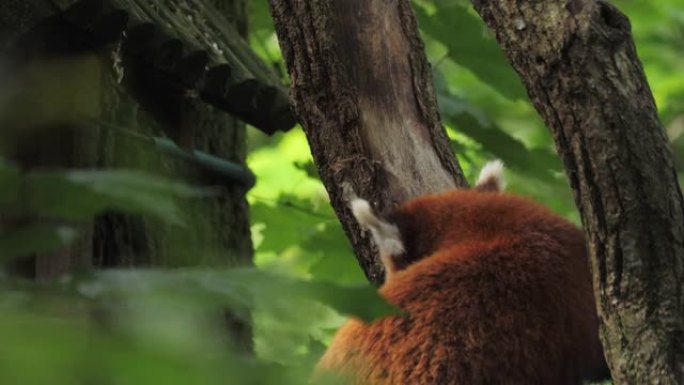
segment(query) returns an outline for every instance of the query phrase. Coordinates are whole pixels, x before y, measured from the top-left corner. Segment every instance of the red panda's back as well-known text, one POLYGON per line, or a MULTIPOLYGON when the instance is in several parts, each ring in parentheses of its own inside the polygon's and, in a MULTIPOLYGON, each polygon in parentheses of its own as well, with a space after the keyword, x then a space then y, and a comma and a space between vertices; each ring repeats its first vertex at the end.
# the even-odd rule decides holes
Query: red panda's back
POLYGON ((533 202, 506 194, 484 193, 470 190, 423 197, 403 205, 392 217, 407 245, 402 268, 380 290, 382 295, 405 311, 408 315, 388 317, 368 325, 352 319, 341 329, 319 364, 319 368, 350 375, 354 384, 426 385, 431 384, 486 385, 504 384, 549 385, 579 384, 605 367, 597 334, 598 324, 583 236, 577 228, 533 202))

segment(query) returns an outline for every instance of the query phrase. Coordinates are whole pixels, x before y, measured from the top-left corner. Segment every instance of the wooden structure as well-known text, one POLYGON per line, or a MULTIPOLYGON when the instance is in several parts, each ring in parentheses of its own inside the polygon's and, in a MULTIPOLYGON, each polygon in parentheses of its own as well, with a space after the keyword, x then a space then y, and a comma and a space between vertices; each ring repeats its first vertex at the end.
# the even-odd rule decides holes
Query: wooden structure
MULTIPOLYGON (((35 106, 35 111, 0 112, 0 120, 7 129, 0 155, 13 160, 25 168, 137 168, 168 176, 183 178, 191 183, 221 187, 219 196, 192 203, 190 226, 182 230, 151 219, 112 212, 82 226, 83 238, 70 248, 46 255, 33 256, 17 266, 17 272, 40 280, 53 278, 69 271, 90 266, 245 264, 251 260, 251 244, 244 192, 253 184, 253 176, 245 167, 245 122, 268 134, 291 128, 295 124, 281 80, 250 49, 236 27, 207 0, 150 1, 146 0, 10 0, 0 4, 0 77, 6 76, 10 98, 16 97, 35 106)), ((16 220, 0 220, 0 230, 11 228, 16 220)))

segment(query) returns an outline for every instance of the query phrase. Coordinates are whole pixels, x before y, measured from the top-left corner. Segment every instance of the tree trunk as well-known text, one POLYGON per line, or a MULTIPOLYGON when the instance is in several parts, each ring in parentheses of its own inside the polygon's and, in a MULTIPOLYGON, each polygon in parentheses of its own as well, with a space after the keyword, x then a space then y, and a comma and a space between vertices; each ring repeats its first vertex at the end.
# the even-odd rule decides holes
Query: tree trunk
POLYGON ((322 180, 330 196, 332 204, 355 250, 357 258, 370 281, 380 283, 384 275, 371 250, 368 234, 363 234, 348 210, 344 186, 350 186, 359 197, 369 200, 376 210, 383 212, 412 197, 467 184, 453 154, 438 115, 430 71, 409 0, 381 1, 353 0, 269 0, 280 44, 292 81, 291 95, 294 109, 305 131, 322 180))
POLYGON ((602 324, 602 341, 615 384, 684 384, 684 298, 682 290, 684 275, 684 216, 683 201, 662 126, 658 119, 655 104, 636 53, 627 18, 611 5, 593 0, 546 1, 542 2, 512 1, 498 2, 473 0, 476 9, 493 31, 528 90, 531 100, 551 130, 573 188, 588 240, 598 308, 602 324))

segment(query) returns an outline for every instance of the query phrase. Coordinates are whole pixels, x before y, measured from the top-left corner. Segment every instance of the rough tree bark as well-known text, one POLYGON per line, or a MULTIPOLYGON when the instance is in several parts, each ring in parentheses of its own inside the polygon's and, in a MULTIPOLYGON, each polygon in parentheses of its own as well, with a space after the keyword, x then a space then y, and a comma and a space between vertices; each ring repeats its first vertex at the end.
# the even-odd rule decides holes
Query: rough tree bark
POLYGON ((331 201, 356 252, 357 257, 369 280, 378 284, 382 279, 382 270, 374 259, 367 234, 363 234, 347 208, 342 186, 349 184, 358 196, 368 199, 380 213, 416 195, 444 190, 466 184, 439 120, 429 67, 409 0, 379 1, 355 0, 269 0, 280 44, 292 81, 291 95, 295 112, 305 131, 322 180, 328 191, 331 201))
POLYGON ((684 208, 671 157, 654 102, 631 37, 629 20, 612 6, 602 1, 588 0, 542 1, 474 1, 475 8, 493 31, 527 88, 531 100, 551 130, 573 188, 588 240, 599 312, 602 322, 602 341, 615 384, 684 384, 684 307, 682 287, 684 276, 684 208))

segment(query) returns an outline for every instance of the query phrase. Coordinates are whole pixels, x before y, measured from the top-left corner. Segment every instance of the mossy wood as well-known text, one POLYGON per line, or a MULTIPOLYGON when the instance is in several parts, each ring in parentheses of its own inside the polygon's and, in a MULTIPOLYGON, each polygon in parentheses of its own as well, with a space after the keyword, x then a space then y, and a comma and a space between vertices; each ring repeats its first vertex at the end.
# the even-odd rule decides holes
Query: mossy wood
MULTIPOLYGON (((0 30, 0 46, 5 55, 21 53, 8 59, 12 82, 5 82, 31 92, 30 86, 22 81, 38 74, 60 86, 46 88, 50 93, 37 93, 28 105, 48 104, 61 111, 60 124, 42 124, 39 131, 32 123, 40 111, 17 111, 14 117, 2 116, 5 132, 21 132, 11 154, 2 154, 29 168, 59 167, 74 168, 127 168, 142 169, 175 178, 183 177, 191 183, 222 185, 220 194, 189 205, 188 228, 177 228, 146 217, 109 213, 81 226, 81 240, 70 248, 28 259, 18 270, 39 280, 51 279, 67 272, 91 266, 126 266, 149 265, 166 266, 251 264, 252 251, 244 186, 224 183, 193 165, 171 159, 140 138, 150 138, 165 134, 175 139, 167 124, 180 116, 194 149, 239 164, 244 164, 246 154, 244 125, 236 118, 206 103, 201 95, 188 95, 172 108, 157 108, 154 91, 143 82, 151 81, 148 75, 126 80, 133 69, 122 42, 122 32, 131 32, 132 23, 143 12, 131 2, 125 4, 131 9, 115 8, 112 2, 78 2, 92 6, 91 10, 73 11, 72 2, 53 2, 49 0, 3 1, 1 19, 6 27, 0 30), (96 9, 97 16, 89 20, 79 17, 79 12, 89 13, 96 9)), ((220 48, 228 45, 224 40, 229 23, 216 11, 209 19, 226 25, 219 29, 208 28, 204 16, 186 20, 185 31, 193 31, 205 38, 196 46, 179 39, 181 26, 159 27, 160 20, 140 19, 140 26, 153 26, 156 45, 131 45, 150 70, 146 72, 161 86, 175 87, 172 82, 198 80, 207 66, 207 73, 227 77, 220 69, 229 65, 220 48), (167 76, 163 71, 171 62, 178 71, 177 76, 167 76), (198 45, 216 41, 218 49, 211 52, 198 45), (160 60, 165 54, 172 59, 160 60)), ((194 12, 205 12, 213 8, 212 2, 198 1, 194 12)), ((3 217, 3 229, 22 224, 3 217)), ((248 81, 254 81, 254 73, 245 73, 248 81)), ((234 39, 242 39, 235 31, 234 39)), ((230 71, 231 80, 236 72, 230 71)))

